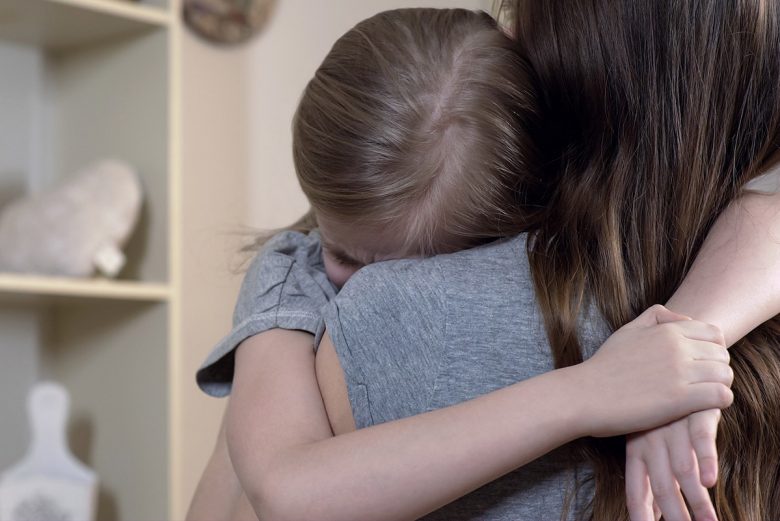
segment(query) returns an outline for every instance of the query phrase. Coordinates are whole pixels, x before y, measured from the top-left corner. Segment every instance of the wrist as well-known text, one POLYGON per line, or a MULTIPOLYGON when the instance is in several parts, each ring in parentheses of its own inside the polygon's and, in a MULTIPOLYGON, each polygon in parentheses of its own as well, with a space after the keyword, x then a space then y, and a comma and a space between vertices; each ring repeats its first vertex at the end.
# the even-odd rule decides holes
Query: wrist
POLYGON ((588 366, 587 361, 582 363, 556 370, 560 390, 563 395, 560 406, 562 426, 570 435, 572 439, 593 436, 597 429, 599 409, 599 398, 592 384, 594 380, 588 373, 588 366))
POLYGON ((585 367, 582 363, 577 365, 554 370, 546 375, 550 378, 551 390, 550 405, 554 407, 557 424, 555 428, 565 436, 564 443, 583 437, 591 435, 592 431, 593 407, 593 398, 589 388, 586 384, 588 380, 583 374, 585 367))

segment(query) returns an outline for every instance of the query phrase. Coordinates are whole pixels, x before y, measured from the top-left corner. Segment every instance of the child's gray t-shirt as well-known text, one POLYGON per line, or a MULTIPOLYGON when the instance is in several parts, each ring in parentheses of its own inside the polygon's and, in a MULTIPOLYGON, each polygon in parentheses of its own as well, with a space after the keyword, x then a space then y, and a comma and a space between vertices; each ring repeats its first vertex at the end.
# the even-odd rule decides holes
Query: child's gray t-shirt
MULTIPOLYGON (((323 309, 324 322, 341 362, 357 427, 362 428, 453 405, 554 369, 542 317, 536 301, 526 250, 526 236, 522 236, 474 249, 428 259, 383 262, 364 268, 351 278, 336 298, 323 309)), ((569 447, 563 447, 488 485, 424 518, 434 520, 561 520, 562 505, 577 482, 590 474, 569 447)), ((598 315, 588 311, 581 321, 580 336, 587 357, 608 337, 609 329, 598 315)), ((587 483, 573 501, 569 519, 578 519, 593 490, 587 483)))
POLYGON ((233 315, 233 328, 213 349, 197 372, 196 381, 200 388, 209 395, 220 397, 230 394, 234 370, 234 356, 236 347, 247 338, 267 330, 278 328, 304 331, 315 334, 321 322, 320 310, 337 292, 325 274, 319 233, 315 230, 307 234, 291 231, 281 232, 270 239, 255 257, 245 274, 233 315))

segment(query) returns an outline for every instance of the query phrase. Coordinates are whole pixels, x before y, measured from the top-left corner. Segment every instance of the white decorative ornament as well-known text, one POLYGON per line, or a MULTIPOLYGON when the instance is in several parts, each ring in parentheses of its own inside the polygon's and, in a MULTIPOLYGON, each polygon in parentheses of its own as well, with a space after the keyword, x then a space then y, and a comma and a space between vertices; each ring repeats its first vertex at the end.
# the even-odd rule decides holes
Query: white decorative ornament
POLYGON ((118 161, 103 161, 84 170, 49 193, 19 199, 6 206, 0 213, 0 271, 75 277, 87 277, 93 275, 96 269, 108 277, 115 277, 126 262, 121 250, 136 225, 142 202, 142 193, 138 176, 131 167, 118 161))
POLYGON ((66 429, 69 401, 68 394, 62 386, 54 383, 42 383, 35 386, 28 398, 28 410, 32 433, 32 441, 26 456, 16 465, 0 474, 0 518, 4 521, 92 521, 95 517, 95 510, 98 480, 96 474, 73 456, 67 446, 66 429))

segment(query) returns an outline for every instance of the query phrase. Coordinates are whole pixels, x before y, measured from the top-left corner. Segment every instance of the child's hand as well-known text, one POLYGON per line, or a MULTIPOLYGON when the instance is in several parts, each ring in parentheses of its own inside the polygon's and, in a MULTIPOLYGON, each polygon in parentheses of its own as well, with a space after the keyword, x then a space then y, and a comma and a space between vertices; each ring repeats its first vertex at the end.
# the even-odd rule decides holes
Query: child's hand
POLYGON ((717 452, 715 442, 720 413, 718 408, 695 413, 667 425, 641 433, 630 435, 627 440, 626 453, 626 491, 629 513, 632 521, 656 521, 657 517, 654 507, 668 519, 691 521, 688 510, 683 499, 683 494, 696 521, 716 520, 717 516, 706 487, 714 486, 717 476, 717 452))
POLYGON ((733 377, 722 333, 717 327, 689 319, 657 304, 614 333, 592 358, 577 367, 580 380, 578 384, 585 399, 585 427, 587 436, 609 436, 649 429, 680 418, 693 412, 729 406, 734 399, 730 387, 733 377))
POLYGON ((660 513, 667 518, 690 521, 689 508, 696 520, 716 520, 717 516, 707 489, 715 485, 718 472, 716 438, 720 414, 719 408, 695 413, 664 426, 628 436, 626 448, 626 497, 631 521, 655 521, 660 513))

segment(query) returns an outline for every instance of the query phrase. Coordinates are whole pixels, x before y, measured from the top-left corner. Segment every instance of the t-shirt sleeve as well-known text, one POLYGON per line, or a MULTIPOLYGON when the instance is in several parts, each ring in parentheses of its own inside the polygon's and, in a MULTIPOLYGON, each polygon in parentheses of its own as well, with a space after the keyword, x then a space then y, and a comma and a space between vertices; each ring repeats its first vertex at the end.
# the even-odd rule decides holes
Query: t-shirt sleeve
POLYGON ((235 348, 246 339, 267 330, 279 328, 304 331, 315 334, 321 321, 321 308, 335 296, 336 290, 327 278, 323 265, 319 233, 313 231, 307 235, 297 232, 283 232, 273 237, 255 257, 245 275, 234 311, 232 331, 215 346, 197 373, 196 380, 202 390, 211 396, 224 396, 230 393, 233 377, 235 348))
POLYGON ((446 323, 446 303, 441 293, 440 272, 432 260, 421 261, 403 260, 380 263, 365 267, 352 277, 333 301, 323 309, 323 322, 315 342, 317 346, 325 330, 329 334, 343 369, 356 426, 360 428, 413 415, 429 410, 436 374, 440 368, 444 355, 444 338, 446 323))

